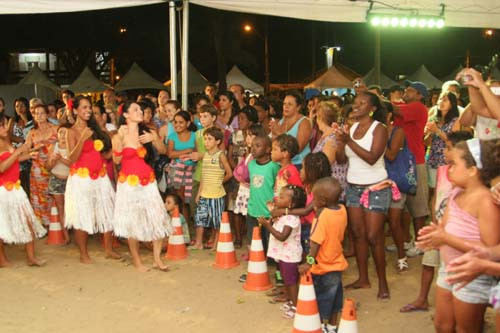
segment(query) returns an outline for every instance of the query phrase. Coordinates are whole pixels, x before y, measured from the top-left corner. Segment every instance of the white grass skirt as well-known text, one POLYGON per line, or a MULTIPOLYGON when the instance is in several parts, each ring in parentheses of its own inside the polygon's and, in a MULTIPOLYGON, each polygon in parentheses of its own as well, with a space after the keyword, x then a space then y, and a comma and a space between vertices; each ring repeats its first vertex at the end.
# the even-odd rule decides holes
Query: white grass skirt
POLYGON ((8 192, 3 186, 0 186, 0 239, 6 243, 23 244, 28 243, 34 240, 32 236, 31 229, 36 238, 41 238, 46 234, 46 230, 41 224, 35 215, 26 194, 22 188, 17 189, 15 188, 8 192))
POLYGON ((126 182, 122 183, 118 183, 117 188, 113 222, 114 230, 114 234, 119 237, 132 238, 142 241, 149 241, 162 239, 167 236, 173 233, 173 228, 171 223, 171 219, 167 212, 159 192, 156 181, 145 186, 140 185, 132 186, 126 182))
POLYGON ((113 230, 112 222, 114 205, 115 194, 108 176, 100 177, 94 180, 89 177, 81 177, 76 174, 68 177, 65 194, 65 224, 68 229, 72 228, 84 231, 90 234, 109 232, 113 230))

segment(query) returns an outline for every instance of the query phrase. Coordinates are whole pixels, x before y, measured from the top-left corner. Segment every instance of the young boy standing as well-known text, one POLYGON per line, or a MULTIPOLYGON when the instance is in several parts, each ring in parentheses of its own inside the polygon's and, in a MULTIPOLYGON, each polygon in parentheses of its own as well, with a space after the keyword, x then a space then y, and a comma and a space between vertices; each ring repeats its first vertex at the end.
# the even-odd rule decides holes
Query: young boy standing
POLYGON ((197 249, 203 249, 202 241, 204 228, 213 228, 214 238, 215 238, 211 249, 215 250, 217 245, 220 223, 224 209, 224 197, 226 193, 222 184, 232 177, 232 171, 223 150, 219 150, 219 146, 223 139, 223 134, 221 130, 215 127, 212 127, 204 130, 204 143, 206 150, 203 156, 203 164, 200 182, 200 187, 196 197, 197 207, 195 216, 196 238, 194 246, 197 249))
POLYGON ((323 323, 323 332, 334 333, 337 328, 337 315, 341 311, 343 303, 343 288, 340 274, 347 268, 348 264, 343 254, 342 243, 347 223, 347 213, 344 206, 337 203, 341 193, 341 186, 335 178, 327 177, 318 180, 314 185, 312 191, 314 197, 313 204, 316 211, 316 218, 312 224, 310 240, 310 251, 306 258, 306 262, 298 268, 301 274, 311 270, 320 316, 323 323))

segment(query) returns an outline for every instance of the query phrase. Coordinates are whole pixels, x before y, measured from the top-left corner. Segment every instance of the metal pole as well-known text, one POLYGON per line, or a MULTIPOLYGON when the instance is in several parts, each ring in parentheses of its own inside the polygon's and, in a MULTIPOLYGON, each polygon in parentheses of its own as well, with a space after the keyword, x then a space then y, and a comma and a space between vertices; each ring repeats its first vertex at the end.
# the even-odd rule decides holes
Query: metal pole
POLYGON ((170 62, 171 84, 171 92, 170 94, 172 99, 177 99, 177 61, 176 56, 177 52, 176 37, 176 22, 175 1, 169 1, 169 28, 170 35, 170 62))
POLYGON ((270 83, 270 79, 269 60, 269 56, 268 35, 268 19, 266 16, 265 23, 265 33, 264 37, 265 49, 264 51, 265 55, 265 94, 269 94, 270 83))
POLYGON ((381 55, 380 48, 381 50, 380 39, 380 29, 375 29, 375 49, 374 70, 374 78, 375 84, 380 85, 380 73, 381 63, 380 59, 381 55))
POLYGON ((182 20, 183 18, 182 39, 182 56, 181 60, 182 72, 182 109, 187 111, 188 107, 188 60, 189 44, 188 40, 189 32, 189 0, 184 0, 183 5, 183 13, 182 20))

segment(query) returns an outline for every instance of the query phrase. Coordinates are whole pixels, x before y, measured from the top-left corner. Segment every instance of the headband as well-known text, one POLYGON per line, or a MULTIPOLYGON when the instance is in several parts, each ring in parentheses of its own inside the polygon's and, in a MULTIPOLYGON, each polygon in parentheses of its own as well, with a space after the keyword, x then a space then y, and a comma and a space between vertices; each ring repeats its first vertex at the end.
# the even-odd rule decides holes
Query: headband
POLYGON ((466 141, 469 150, 471 154, 472 155, 478 169, 482 169, 482 165, 480 156, 481 156, 480 140, 478 138, 474 138, 466 141))

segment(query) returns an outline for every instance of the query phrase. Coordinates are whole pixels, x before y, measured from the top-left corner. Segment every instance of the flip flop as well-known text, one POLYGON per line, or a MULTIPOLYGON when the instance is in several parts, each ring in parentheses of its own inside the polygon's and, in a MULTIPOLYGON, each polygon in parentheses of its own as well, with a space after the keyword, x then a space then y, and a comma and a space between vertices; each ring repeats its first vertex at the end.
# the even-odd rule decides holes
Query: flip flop
POLYGON ((271 304, 275 304, 284 303, 289 301, 286 297, 280 296, 275 296, 270 299, 267 301, 271 304))
POLYGON ((284 295, 284 291, 283 288, 275 288, 267 292, 266 293, 265 295, 271 297, 282 295, 284 295))
POLYGON ((402 313, 419 312, 428 312, 428 308, 426 308, 418 307, 412 304, 408 304, 404 306, 400 309, 401 314, 402 313))

